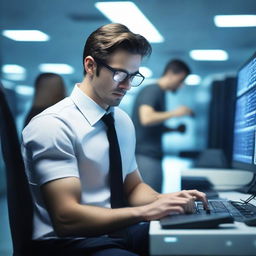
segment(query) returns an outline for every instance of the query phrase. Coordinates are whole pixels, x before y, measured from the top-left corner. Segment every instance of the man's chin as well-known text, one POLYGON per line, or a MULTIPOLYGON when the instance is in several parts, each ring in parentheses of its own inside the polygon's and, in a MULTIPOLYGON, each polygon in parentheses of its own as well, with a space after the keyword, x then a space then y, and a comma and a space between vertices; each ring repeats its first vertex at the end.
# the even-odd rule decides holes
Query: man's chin
POLYGON ((118 99, 110 101, 108 105, 111 106, 118 106, 121 102, 122 99, 118 99))

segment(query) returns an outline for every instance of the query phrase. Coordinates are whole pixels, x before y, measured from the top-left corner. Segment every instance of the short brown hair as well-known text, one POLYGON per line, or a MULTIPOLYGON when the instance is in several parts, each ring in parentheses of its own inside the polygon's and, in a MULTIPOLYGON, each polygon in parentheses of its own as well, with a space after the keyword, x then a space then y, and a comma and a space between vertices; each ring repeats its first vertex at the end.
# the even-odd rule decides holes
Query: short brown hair
MULTIPOLYGON (((127 51, 133 54, 140 54, 142 57, 151 55, 152 49, 150 43, 142 36, 138 34, 135 34, 129 30, 126 26, 117 23, 113 23, 102 26, 92 33, 88 38, 85 44, 83 54, 83 63, 84 65, 84 60, 87 56, 91 56, 99 59, 104 61, 108 60, 109 55, 118 49, 122 49, 127 51)), ((85 69, 83 74, 86 74, 85 69)))

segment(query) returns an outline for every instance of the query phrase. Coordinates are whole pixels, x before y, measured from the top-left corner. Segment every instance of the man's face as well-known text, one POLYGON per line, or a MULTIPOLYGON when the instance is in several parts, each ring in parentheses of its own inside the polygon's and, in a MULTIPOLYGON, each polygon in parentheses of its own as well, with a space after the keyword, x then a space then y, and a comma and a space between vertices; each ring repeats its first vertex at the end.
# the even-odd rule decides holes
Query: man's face
POLYGON ((169 72, 168 77, 169 75, 169 79, 168 90, 170 90, 174 92, 176 92, 182 85, 185 79, 187 74, 185 72, 177 73, 169 72))
MULTIPOLYGON (((98 65, 97 68, 100 66, 100 71, 98 76, 96 76, 96 71, 93 78, 92 83, 93 87, 92 98, 102 107, 106 109, 110 106, 115 106, 119 105, 122 99, 126 93, 131 87, 129 79, 119 83, 113 80, 113 72, 112 72, 104 66, 98 65)), ((118 50, 112 54, 108 60, 107 64, 112 68, 118 69, 122 69, 126 71, 131 74, 137 72, 141 63, 141 59, 142 59, 141 55, 129 53, 123 50, 118 50)))

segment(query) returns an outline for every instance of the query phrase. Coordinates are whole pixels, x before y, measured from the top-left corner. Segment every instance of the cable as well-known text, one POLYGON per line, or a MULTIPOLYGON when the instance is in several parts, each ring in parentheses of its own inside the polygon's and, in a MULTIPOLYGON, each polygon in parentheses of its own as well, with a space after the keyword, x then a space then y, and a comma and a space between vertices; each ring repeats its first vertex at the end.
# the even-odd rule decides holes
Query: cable
POLYGON ((250 195, 246 200, 239 199, 245 204, 247 204, 256 197, 256 194, 254 194, 250 195))

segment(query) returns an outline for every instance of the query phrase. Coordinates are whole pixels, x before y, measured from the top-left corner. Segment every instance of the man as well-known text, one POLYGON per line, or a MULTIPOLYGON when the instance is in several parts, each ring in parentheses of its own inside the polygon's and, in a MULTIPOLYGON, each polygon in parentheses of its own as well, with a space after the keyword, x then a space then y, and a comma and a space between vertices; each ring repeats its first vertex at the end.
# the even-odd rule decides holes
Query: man
POLYGON ((85 76, 81 83, 76 84, 71 95, 55 105, 49 108, 34 118, 23 131, 23 151, 33 195, 35 202, 35 222, 34 239, 42 240, 52 246, 72 255, 88 255, 92 256, 109 255, 148 255, 148 225, 145 221, 155 220, 174 212, 182 213, 193 211, 194 199, 202 200, 207 208, 207 201, 204 193, 196 191, 183 191, 171 194, 161 195, 142 182, 135 160, 135 134, 133 125, 127 114, 117 107, 131 86, 137 86, 143 81, 143 77, 138 71, 142 58, 151 53, 151 47, 145 38, 130 31, 122 24, 110 24, 101 27, 92 33, 87 40, 84 48, 83 61, 85 76), (108 129, 105 124, 105 114, 110 114, 114 117, 117 136, 120 148, 122 166, 115 175, 122 175, 121 185, 127 205, 123 207, 113 206, 112 198, 120 196, 109 192, 118 184, 113 184, 111 152, 112 144, 108 142, 108 129))
POLYGON ((175 92, 180 88, 187 75, 189 75, 190 71, 189 67, 183 62, 179 60, 171 60, 166 66, 162 76, 157 82, 142 89, 139 93, 135 101, 134 105, 132 118, 135 126, 137 143, 136 146, 136 158, 140 172, 145 183, 151 186, 155 191, 162 192, 162 178, 163 180, 162 163, 163 154, 162 145, 162 135, 166 132, 175 131, 184 132, 184 126, 179 126, 178 129, 173 129, 165 126, 164 122, 170 118, 183 116, 192 114, 192 112, 187 106, 181 106, 174 110, 166 111, 165 100, 165 92, 170 91, 175 92))

